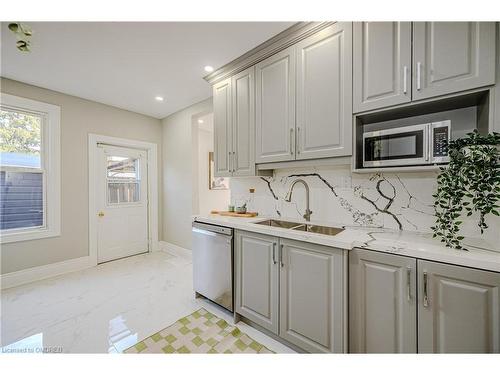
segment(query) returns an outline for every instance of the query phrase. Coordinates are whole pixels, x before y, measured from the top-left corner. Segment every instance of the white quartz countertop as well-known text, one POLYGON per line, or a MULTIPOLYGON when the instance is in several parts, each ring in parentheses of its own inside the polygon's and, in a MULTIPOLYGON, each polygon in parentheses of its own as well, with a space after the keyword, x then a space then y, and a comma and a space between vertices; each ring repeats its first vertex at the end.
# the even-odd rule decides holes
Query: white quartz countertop
MULTIPOLYGON (((193 221, 212 224, 264 234, 307 242, 349 250, 355 247, 413 257, 421 259, 448 263, 493 271, 500 272, 500 252, 481 249, 467 246, 469 251, 458 250, 445 247, 439 240, 433 239, 431 234, 407 231, 400 231, 388 229, 347 226, 341 224, 312 221, 310 224, 322 225, 336 227, 345 227, 344 231, 334 236, 325 235, 263 225, 255 224, 269 217, 256 217, 250 218, 230 217, 215 215, 194 215, 193 221)), ((297 222, 303 222, 297 219, 273 218, 273 219, 297 222)))

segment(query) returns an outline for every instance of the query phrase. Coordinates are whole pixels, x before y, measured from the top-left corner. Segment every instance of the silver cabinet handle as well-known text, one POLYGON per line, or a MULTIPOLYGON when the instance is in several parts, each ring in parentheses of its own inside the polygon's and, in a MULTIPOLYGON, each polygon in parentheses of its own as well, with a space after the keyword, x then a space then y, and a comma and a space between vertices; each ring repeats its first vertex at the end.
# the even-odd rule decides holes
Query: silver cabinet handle
POLYGON ((235 172, 236 170, 236 155, 234 151, 232 153, 232 172, 235 172))
POLYGON ((412 297, 411 296, 411 268, 409 267, 407 267, 407 275, 406 273, 407 279, 407 284, 406 282, 407 290, 407 301, 410 302, 412 297))
POLYGON ((282 244, 280 244, 279 258, 280 266, 281 267, 285 266, 284 265, 283 260, 283 249, 284 245, 282 244))
POLYGON ((293 141, 293 136, 294 130, 292 127, 290 130, 290 154, 292 154, 293 156, 294 152, 293 141))
POLYGON ((273 243, 272 256, 273 264, 276 264, 277 262, 275 257, 276 243, 273 243))
POLYGON ((418 91, 421 90, 421 62, 417 62, 417 73, 416 81, 417 79, 416 85, 417 83, 417 89, 418 91))
POLYGON ((428 307, 429 306, 428 295, 428 276, 427 272, 423 272, 423 305, 424 307, 428 307))
POLYGON ((228 172, 230 172, 231 174, 232 170, 232 166, 231 155, 231 151, 229 151, 228 154, 228 172))
POLYGON ((407 94, 407 79, 408 67, 405 65, 403 69, 403 93, 406 94, 407 94))
POLYGON ((299 127, 297 127, 296 142, 296 146, 297 154, 300 154, 301 150, 300 145, 300 134, 301 128, 299 127))

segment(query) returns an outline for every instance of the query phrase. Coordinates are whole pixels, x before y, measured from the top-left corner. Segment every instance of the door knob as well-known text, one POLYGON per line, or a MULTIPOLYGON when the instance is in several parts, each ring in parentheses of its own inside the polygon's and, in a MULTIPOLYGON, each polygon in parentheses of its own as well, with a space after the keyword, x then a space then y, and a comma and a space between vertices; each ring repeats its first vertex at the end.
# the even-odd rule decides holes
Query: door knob
POLYGON ((98 214, 99 217, 103 217, 104 216, 104 212, 100 211, 98 214))

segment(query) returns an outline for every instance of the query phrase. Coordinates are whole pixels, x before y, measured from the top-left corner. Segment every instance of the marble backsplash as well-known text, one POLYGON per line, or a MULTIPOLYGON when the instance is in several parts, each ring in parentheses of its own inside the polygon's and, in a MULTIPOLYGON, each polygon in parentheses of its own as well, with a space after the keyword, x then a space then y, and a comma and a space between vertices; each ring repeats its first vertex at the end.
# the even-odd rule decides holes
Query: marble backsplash
MULTIPOLYGON (((310 220, 333 222, 347 225, 397 229, 421 232, 433 232, 430 228, 435 222, 432 194, 436 191, 436 179, 438 172, 353 174, 348 166, 275 170, 273 177, 232 178, 230 184, 232 204, 241 205, 246 202, 249 211, 256 211, 262 216, 267 216, 302 219, 305 208, 305 191, 302 185, 296 185, 291 202, 286 202, 284 198, 292 182, 298 178, 304 179, 310 187, 310 205, 313 212, 310 220), (253 194, 248 191, 252 188, 256 189, 253 194)), ((462 234, 467 237, 480 238, 490 244, 500 244, 500 221, 498 217, 491 215, 486 219, 490 227, 482 236, 477 225, 477 216, 463 217, 462 234)))

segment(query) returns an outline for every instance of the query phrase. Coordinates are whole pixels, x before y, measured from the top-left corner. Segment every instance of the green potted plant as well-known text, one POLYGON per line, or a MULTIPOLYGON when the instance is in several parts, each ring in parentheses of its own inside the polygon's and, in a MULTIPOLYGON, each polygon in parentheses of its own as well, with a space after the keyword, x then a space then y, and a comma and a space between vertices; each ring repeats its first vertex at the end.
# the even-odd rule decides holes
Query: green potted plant
POLYGON ((478 226, 482 234, 487 227, 486 218, 488 214, 499 215, 500 187, 500 133, 495 133, 483 135, 476 130, 462 138, 449 142, 448 148, 450 157, 450 164, 442 168, 437 180, 438 184, 437 192, 433 196, 435 200, 435 208, 436 224, 432 228, 434 237, 440 237, 446 246, 458 249, 463 249, 461 242, 464 237, 459 234, 461 223, 460 218, 464 212, 469 216, 476 212, 479 214, 478 226))

